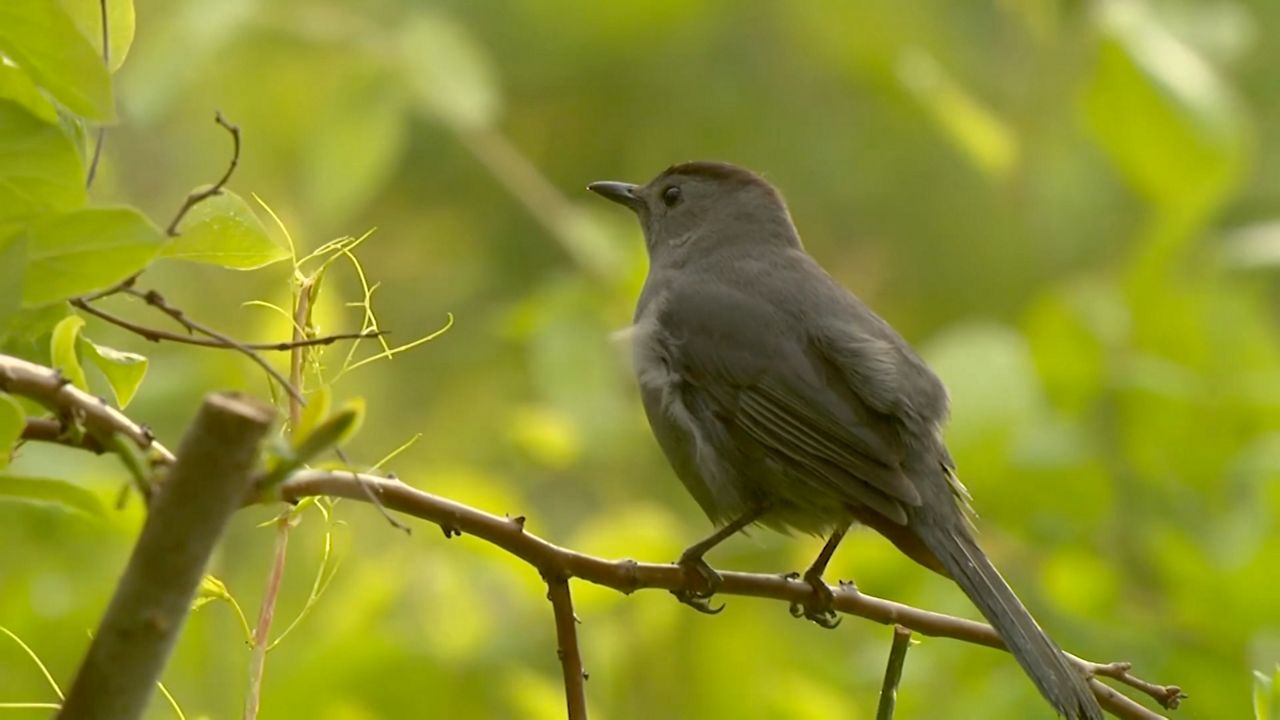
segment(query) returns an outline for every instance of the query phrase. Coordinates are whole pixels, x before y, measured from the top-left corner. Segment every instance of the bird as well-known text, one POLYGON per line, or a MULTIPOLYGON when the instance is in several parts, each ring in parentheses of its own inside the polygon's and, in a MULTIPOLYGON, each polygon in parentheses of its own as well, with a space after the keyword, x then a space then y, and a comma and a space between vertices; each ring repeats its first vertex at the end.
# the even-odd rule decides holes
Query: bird
POLYGON ((884 320, 822 268, 806 250, 781 193, 757 173, 719 160, 673 164, 645 185, 607 180, 588 184, 588 190, 634 211, 642 228, 649 266, 630 329, 632 364, 650 428, 674 472, 717 529, 682 553, 678 563, 703 589, 677 592, 680 600, 704 612, 716 612, 707 601, 722 580, 703 557, 713 546, 751 526, 824 536, 827 542, 802 577, 812 588, 812 599, 794 612, 826 627, 835 627, 834 594, 821 578, 840 541, 855 523, 875 529, 912 560, 954 581, 991 624, 1045 699, 1067 720, 1099 720, 1103 714, 1084 673, 1042 630, 978 544, 971 502, 942 436, 950 409, 946 388, 909 344, 884 320))

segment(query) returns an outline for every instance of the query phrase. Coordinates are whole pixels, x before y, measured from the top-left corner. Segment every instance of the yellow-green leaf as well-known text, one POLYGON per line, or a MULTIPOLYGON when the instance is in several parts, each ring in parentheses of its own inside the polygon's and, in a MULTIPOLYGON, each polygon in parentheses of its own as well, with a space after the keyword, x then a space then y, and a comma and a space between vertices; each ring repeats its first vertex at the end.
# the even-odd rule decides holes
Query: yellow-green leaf
POLYGON ((363 398, 355 398, 343 404, 342 408, 319 424, 305 436, 300 436, 294 443, 297 462, 302 463, 309 462, 326 449, 336 447, 345 442, 357 432, 362 424, 365 413, 365 403, 363 398))
POLYGON ((255 269, 288 258, 289 251, 272 240, 265 228, 247 203, 233 192, 224 189, 220 193, 197 204, 186 215, 178 228, 180 234, 166 245, 161 252, 161 256, 216 265, 232 269, 243 270, 255 269))
POLYGON ((87 359, 101 371, 110 385, 118 405, 122 409, 126 407, 134 396, 147 371, 149 359, 139 354, 116 350, 112 348, 99 345, 81 335, 80 342, 87 359))
POLYGON ((76 387, 88 391, 87 380, 77 352, 79 334, 86 321, 81 317, 76 315, 69 315, 58 323, 54 328, 51 339, 51 352, 52 366, 76 387))
POLYGON ((128 277, 146 266, 163 245, 165 238, 161 231, 136 209, 122 207, 87 209, 44 218, 32 223, 28 231, 28 270, 23 299, 25 305, 32 306, 60 300, 105 288, 128 277))
POLYGON ((19 222, 43 213, 68 211, 82 206, 86 199, 83 169, 74 145, 58 125, 45 122, 17 102, 0 99, 0 225, 19 222))
POLYGON ((0 474, 0 501, 13 500, 55 505, 71 510, 77 511, 96 518, 104 518, 106 514, 102 502, 96 495, 82 487, 59 479, 36 477, 28 477, 0 474))
POLYGON ((47 0, 6 0, 0 3, 0 50, 21 67, 41 86, 74 113, 101 122, 114 122, 115 114, 111 78, 100 55, 78 29, 61 4, 47 0))
POLYGON ((21 105, 45 123, 56 123, 58 118, 55 106, 39 89, 25 71, 15 66, 0 63, 0 98, 7 98, 21 105))
POLYGON ((0 237, 0 327, 5 326, 9 320, 20 311, 26 263, 26 241, 22 235, 13 235, 7 238, 0 237))
POLYGON ((324 385, 307 398, 307 403, 300 416, 298 426, 291 429, 291 433, 294 438, 304 438, 310 435, 314 430, 329 414, 331 406, 331 391, 329 385, 324 385))
POLYGON ((22 407, 15 399, 4 393, 0 393, 0 469, 7 467, 12 449, 20 437, 25 425, 26 415, 22 407))
MULTIPOLYGON (((113 72, 119 68, 124 61, 133 41, 135 30, 135 12, 132 0, 107 0, 106 4, 109 48, 109 70, 113 72)), ((80 31, 89 41, 99 57, 102 57, 102 0, 61 0, 62 4, 80 31)))

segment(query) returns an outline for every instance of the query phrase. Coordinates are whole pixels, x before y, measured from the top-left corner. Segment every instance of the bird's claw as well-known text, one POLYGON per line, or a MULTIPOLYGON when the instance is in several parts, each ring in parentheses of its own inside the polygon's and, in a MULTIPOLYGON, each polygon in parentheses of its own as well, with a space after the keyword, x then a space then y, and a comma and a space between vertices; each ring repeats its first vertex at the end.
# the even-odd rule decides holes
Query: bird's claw
POLYGON ((691 607, 701 613, 712 615, 718 614, 725 608, 724 604, 714 607, 710 604, 709 600, 723 582, 723 578, 699 556, 683 556, 676 562, 685 572, 687 577, 691 574, 696 575, 705 587, 697 589, 681 589, 671 591, 678 601, 691 607))
POLYGON ((807 573, 803 576, 794 573, 787 579, 801 579, 812 588, 813 598, 804 602, 792 602, 789 607, 790 614, 796 618, 805 618, 826 629, 833 629, 839 625, 842 619, 834 609, 834 594, 829 586, 824 583, 820 576, 814 576, 807 573))

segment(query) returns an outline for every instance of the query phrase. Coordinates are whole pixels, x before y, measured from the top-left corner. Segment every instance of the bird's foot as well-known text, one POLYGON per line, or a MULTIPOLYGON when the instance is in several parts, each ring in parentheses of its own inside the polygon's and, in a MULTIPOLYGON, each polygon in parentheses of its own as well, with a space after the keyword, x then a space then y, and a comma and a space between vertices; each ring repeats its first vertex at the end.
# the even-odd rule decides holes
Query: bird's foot
POLYGON ((678 601, 702 613, 711 615, 718 614, 724 609, 724 604, 714 607, 710 604, 709 600, 722 583, 723 579, 700 555, 692 556, 687 554, 681 556, 677 563, 685 572, 687 578, 692 575, 699 579, 704 587, 696 589, 683 589, 671 591, 678 601))
POLYGON ((786 579, 801 579, 810 586, 813 592, 813 598, 802 603, 792 602, 789 609, 793 617, 799 618, 803 617, 826 629, 833 629, 840 624, 841 619, 834 609, 834 594, 830 587, 825 584, 820 575, 806 572, 802 577, 792 573, 786 579))

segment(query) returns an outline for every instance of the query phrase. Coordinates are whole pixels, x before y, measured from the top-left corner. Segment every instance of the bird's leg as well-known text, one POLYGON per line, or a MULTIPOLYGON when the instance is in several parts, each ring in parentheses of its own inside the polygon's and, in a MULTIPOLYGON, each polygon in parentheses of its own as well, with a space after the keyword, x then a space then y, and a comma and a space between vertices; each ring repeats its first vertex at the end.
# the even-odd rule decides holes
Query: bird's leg
POLYGON ((703 539, 684 550, 676 564, 685 570, 686 574, 692 573, 700 578, 706 587, 698 590, 681 589, 671 591, 680 602, 706 614, 717 614, 723 610, 724 604, 713 609, 708 601, 722 582, 722 578, 704 559, 705 554, 726 539, 757 520, 766 512, 767 506, 762 505, 750 510, 703 539))
POLYGON ((832 629, 840 623, 840 618, 833 609, 834 593, 825 583, 822 577, 836 549, 851 525, 849 520, 834 529, 815 560, 801 577, 813 590, 814 600, 804 603, 792 603, 790 610, 794 617, 804 617, 825 628, 832 629))

